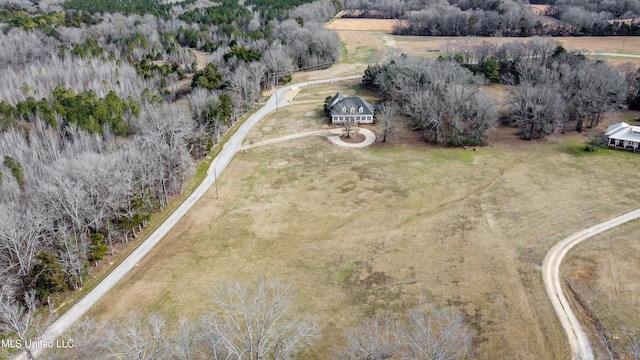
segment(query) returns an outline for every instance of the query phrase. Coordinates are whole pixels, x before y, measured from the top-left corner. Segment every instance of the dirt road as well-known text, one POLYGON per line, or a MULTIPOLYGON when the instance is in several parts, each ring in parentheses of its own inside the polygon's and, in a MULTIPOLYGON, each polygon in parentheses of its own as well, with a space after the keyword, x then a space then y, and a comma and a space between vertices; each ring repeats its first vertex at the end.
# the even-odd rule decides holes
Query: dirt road
POLYGON ((640 209, 638 209, 576 233, 559 242, 549 250, 543 261, 543 277, 547 293, 554 307, 567 334, 574 360, 590 360, 594 359, 594 354, 587 337, 570 306, 563 292, 559 275, 559 269, 561 261, 571 248, 583 241, 595 235, 625 223, 632 220, 640 218, 640 209))

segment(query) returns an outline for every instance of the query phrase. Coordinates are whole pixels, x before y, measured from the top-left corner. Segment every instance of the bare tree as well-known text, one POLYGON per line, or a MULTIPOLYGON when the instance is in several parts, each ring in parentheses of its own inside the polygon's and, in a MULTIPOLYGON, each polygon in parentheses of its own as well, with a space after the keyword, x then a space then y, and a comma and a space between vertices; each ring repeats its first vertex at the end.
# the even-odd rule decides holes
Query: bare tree
POLYGON ((30 331, 33 331, 33 327, 35 320, 35 314, 37 302, 34 290, 24 293, 23 302, 15 299, 13 294, 8 293, 4 286, 0 291, 0 329, 4 332, 13 333, 20 340, 22 347, 25 351, 28 358, 34 360, 35 358, 28 344, 29 344, 27 337, 30 331))
POLYGON ((425 130, 429 128, 432 130, 434 136, 433 139, 434 143, 439 142, 441 120, 440 111, 439 100, 436 94, 431 89, 426 89, 421 91, 413 92, 407 102, 403 103, 403 110, 411 119, 412 130, 421 130, 421 139, 426 140, 425 134, 425 130), (433 112, 438 112, 437 115, 433 112))
POLYGON ((279 282, 266 283, 261 281, 254 287, 249 287, 237 282, 219 286, 212 294, 213 300, 216 306, 216 310, 203 319, 204 334, 212 355, 215 359, 227 359, 231 358, 243 360, 278 359, 288 359, 295 355, 301 348, 310 343, 317 333, 315 322, 299 318, 291 318, 288 313, 291 303, 291 288, 279 282))
POLYGON ((290 57, 287 54, 282 44, 277 43, 273 43, 262 55, 261 61, 266 65, 269 78, 267 79, 269 88, 273 88, 277 84, 278 78, 285 75, 293 70, 293 64, 290 57))
POLYGON ((345 349, 339 352, 336 357, 339 359, 352 360, 358 359, 377 360, 384 360, 393 358, 399 351, 403 345, 402 330, 398 320, 389 313, 366 319, 354 330, 347 332, 346 338, 347 344, 345 349))
POLYGON ((473 334, 470 328, 464 321, 464 317, 457 311, 451 308, 444 308, 438 309, 432 305, 427 305, 423 308, 412 309, 408 313, 408 327, 405 334, 405 340, 407 344, 405 358, 437 360, 460 359, 466 358, 472 355, 472 342, 473 334))
POLYGON ((168 342, 166 336, 166 320, 159 315, 151 314, 146 319, 138 315, 133 316, 125 322, 119 323, 112 323, 108 329, 109 332, 107 336, 109 349, 112 355, 120 359, 152 360, 169 358, 171 352, 167 349, 168 342))
POLYGON ((628 346, 628 350, 627 351, 631 359, 636 360, 640 360, 640 337, 637 336, 634 330, 632 328, 627 336, 629 344, 628 346))
POLYGON ((69 359, 80 360, 98 360, 107 359, 109 356, 107 345, 110 341, 108 338, 109 335, 106 330, 110 326, 104 322, 97 322, 92 319, 86 319, 75 324, 67 334, 68 339, 73 341, 73 347, 61 348, 49 355, 49 359, 58 360, 65 360, 69 359))
POLYGON ((173 333, 171 346, 171 350, 177 358, 185 360, 192 360, 205 358, 202 346, 202 340, 203 336, 196 324, 184 318, 180 318, 177 330, 173 333))
POLYGON ((511 108, 510 116, 516 125, 520 127, 520 132, 523 139, 530 140, 536 137, 541 139, 545 136, 552 133, 562 120, 564 102, 557 84, 550 84, 534 85, 528 82, 524 82, 515 87, 508 101, 511 108))
POLYGON ((381 122, 382 126, 382 142, 386 142, 387 138, 391 136, 396 131, 397 127, 397 119, 399 112, 398 107, 393 103, 389 103, 384 109, 378 113, 377 118, 381 122))
POLYGON ((42 247, 44 240, 44 230, 48 228, 50 222, 43 208, 35 206, 31 206, 23 202, 22 204, 6 203, 0 208, 0 263, 16 272, 19 277, 23 279, 29 275, 33 267, 36 258, 42 247))

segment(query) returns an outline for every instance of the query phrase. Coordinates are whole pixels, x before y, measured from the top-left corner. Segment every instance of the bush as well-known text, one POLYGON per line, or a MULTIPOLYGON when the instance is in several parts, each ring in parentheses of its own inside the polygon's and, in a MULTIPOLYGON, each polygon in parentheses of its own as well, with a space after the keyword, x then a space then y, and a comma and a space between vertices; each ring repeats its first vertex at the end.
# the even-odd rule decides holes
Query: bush
POLYGON ((591 152, 599 150, 602 147, 606 147, 607 143, 607 137, 603 134, 605 133, 601 131, 594 135, 594 137, 590 140, 589 145, 586 146, 585 151, 591 152))

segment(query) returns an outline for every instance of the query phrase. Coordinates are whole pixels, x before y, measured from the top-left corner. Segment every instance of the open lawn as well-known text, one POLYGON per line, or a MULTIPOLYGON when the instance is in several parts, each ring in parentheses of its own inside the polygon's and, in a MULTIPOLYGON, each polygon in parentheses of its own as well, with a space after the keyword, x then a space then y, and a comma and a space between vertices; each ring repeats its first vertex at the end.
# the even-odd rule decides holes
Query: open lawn
MULTIPOLYGON (((208 289, 220 282, 231 280, 279 279, 291 284, 297 293, 296 308, 316 316, 323 330, 314 358, 330 359, 331 349, 343 343, 343 332, 362 318, 383 310, 399 312, 422 301, 459 307, 476 331, 477 358, 557 359, 570 358, 563 331, 545 294, 539 268, 545 253, 553 243, 582 228, 636 208, 640 197, 636 189, 638 155, 617 151, 584 152, 583 137, 574 134, 537 142, 518 141, 514 130, 502 128, 491 135, 491 146, 472 150, 433 147, 417 140, 418 134, 404 130, 389 142, 358 150, 340 148, 317 136, 260 147, 238 154, 220 178, 218 199, 213 188, 133 272, 91 311, 91 317, 114 318, 133 312, 160 312, 174 321, 180 316, 197 317, 209 307, 208 289)), ((301 89, 292 105, 261 121, 248 137, 255 142, 288 134, 328 127, 319 115, 324 97, 339 91, 354 94, 358 89, 354 83, 301 89)))

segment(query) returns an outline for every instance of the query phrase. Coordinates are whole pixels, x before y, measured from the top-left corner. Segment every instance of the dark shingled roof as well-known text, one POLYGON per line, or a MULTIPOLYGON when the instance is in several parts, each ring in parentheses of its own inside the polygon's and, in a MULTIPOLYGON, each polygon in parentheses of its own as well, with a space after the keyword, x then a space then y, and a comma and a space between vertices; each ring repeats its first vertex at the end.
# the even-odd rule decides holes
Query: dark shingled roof
POLYGON ((346 115, 351 114, 350 109, 354 109, 353 115, 373 115, 374 111, 373 107, 370 103, 363 99, 359 97, 343 97, 341 93, 337 93, 332 99, 331 115, 346 115), (362 114, 358 111, 360 107, 364 108, 362 114), (334 103, 335 99, 337 102, 334 103), (345 111, 343 112, 343 108, 345 111))
POLYGON ((333 108, 334 105, 339 101, 345 98, 344 97, 339 91, 337 94, 332 97, 329 104, 330 104, 329 108, 333 108))

